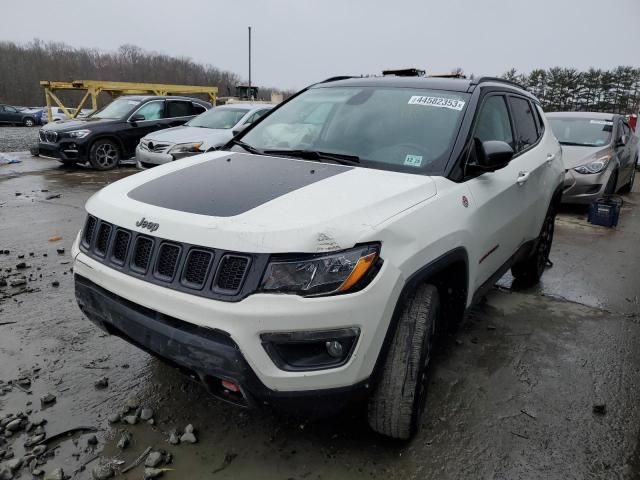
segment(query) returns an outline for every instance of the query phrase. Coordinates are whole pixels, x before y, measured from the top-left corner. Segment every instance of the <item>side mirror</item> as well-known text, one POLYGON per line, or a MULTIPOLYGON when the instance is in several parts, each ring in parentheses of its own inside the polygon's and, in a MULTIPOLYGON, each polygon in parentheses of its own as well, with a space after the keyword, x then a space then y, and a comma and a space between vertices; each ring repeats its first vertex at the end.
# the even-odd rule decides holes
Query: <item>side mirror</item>
POLYGON ((475 147, 477 154, 477 163, 467 165, 467 172, 472 173, 477 172, 482 173, 495 171, 505 167, 510 162, 514 155, 514 150, 510 145, 502 141, 490 141, 480 142, 477 138, 475 147))
POLYGON ((238 126, 232 130, 232 133, 234 137, 236 136, 248 128, 251 124, 252 123, 245 123, 239 126, 238 126))
POLYGON ((141 114, 136 114, 130 118, 130 122, 133 123, 139 122, 145 120, 145 116, 141 114))
POLYGON ((628 136, 625 134, 623 134, 619 139, 616 144, 616 146, 626 146, 626 145, 628 142, 628 136))

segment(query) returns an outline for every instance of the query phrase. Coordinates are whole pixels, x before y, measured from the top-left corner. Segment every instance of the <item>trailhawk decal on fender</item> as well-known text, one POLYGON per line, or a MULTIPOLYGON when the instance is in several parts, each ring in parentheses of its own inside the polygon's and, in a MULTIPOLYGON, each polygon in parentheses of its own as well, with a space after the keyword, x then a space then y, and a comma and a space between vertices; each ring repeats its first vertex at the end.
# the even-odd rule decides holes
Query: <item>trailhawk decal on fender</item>
POLYGON ((233 153, 166 174, 129 191, 128 197, 144 203, 173 210, 210 216, 227 217, 239 215, 286 194, 336 175, 349 171, 353 168, 340 165, 314 163, 288 158, 246 154, 242 153, 233 153))

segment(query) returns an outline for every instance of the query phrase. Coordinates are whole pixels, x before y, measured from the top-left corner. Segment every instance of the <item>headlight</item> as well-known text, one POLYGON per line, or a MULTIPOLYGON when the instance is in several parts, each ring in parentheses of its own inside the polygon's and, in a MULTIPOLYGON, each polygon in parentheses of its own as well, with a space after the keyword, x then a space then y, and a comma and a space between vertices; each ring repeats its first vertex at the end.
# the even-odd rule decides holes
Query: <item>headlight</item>
POLYGON ((374 266, 378 263, 379 245, 366 245, 330 254, 309 256, 295 260, 275 260, 269 263, 261 283, 261 292, 274 292, 293 293, 305 296, 327 295, 337 293, 345 293, 371 279, 377 270, 374 266))
POLYGON ((196 142, 194 143, 186 143, 178 144, 170 148, 168 151, 169 154, 184 153, 201 153, 200 147, 202 146, 203 142, 196 142))
POLYGON ((594 174, 599 173, 605 170, 611 158, 611 155, 606 155, 591 162, 574 168, 575 171, 582 174, 594 174))
POLYGON ((77 130, 68 132, 68 135, 72 138, 83 138, 87 136, 91 133, 91 131, 86 129, 82 129, 84 130, 77 130))

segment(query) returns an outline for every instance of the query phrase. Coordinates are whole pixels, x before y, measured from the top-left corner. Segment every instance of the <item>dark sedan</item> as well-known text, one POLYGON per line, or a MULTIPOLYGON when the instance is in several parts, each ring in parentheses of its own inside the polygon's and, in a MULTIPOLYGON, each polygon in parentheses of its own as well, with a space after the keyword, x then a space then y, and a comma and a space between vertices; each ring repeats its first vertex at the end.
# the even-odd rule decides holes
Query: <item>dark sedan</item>
POLYGON ((136 147, 140 139, 153 131, 182 125, 195 116, 210 108, 211 104, 202 100, 184 97, 134 96, 125 96, 117 99, 102 109, 85 118, 49 123, 40 130, 39 135, 38 153, 42 156, 56 159, 65 164, 88 163, 93 167, 102 171, 117 167, 120 161, 134 156, 136 147))

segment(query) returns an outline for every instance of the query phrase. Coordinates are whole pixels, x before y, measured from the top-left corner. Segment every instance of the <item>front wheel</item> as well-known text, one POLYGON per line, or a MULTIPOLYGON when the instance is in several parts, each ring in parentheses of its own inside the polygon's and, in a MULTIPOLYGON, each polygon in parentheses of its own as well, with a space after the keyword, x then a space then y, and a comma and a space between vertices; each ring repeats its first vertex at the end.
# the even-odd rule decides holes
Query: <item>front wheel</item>
POLYGON ((117 167, 120 160, 120 150, 117 144, 111 140, 103 139, 99 139, 92 144, 89 154, 89 160, 93 168, 100 170, 109 170, 117 167))
POLYGON ((35 121, 34 120, 30 118, 26 118, 24 121, 24 125, 27 127, 31 127, 35 125, 35 121))
POLYGON ((385 361, 381 377, 375 391, 369 401, 368 410, 368 420, 372 430, 389 437, 405 440, 411 438, 417 431, 424 407, 429 366, 434 349, 440 306, 438 290, 432 285, 424 284, 417 287, 402 306, 402 313, 391 345, 385 361))
POLYGON ((543 273, 548 260, 553 240, 555 225, 555 217, 556 215, 555 208, 551 206, 546 216, 533 253, 525 259, 513 265, 511 269, 513 275, 516 281, 522 286, 531 286, 538 283, 543 273))

